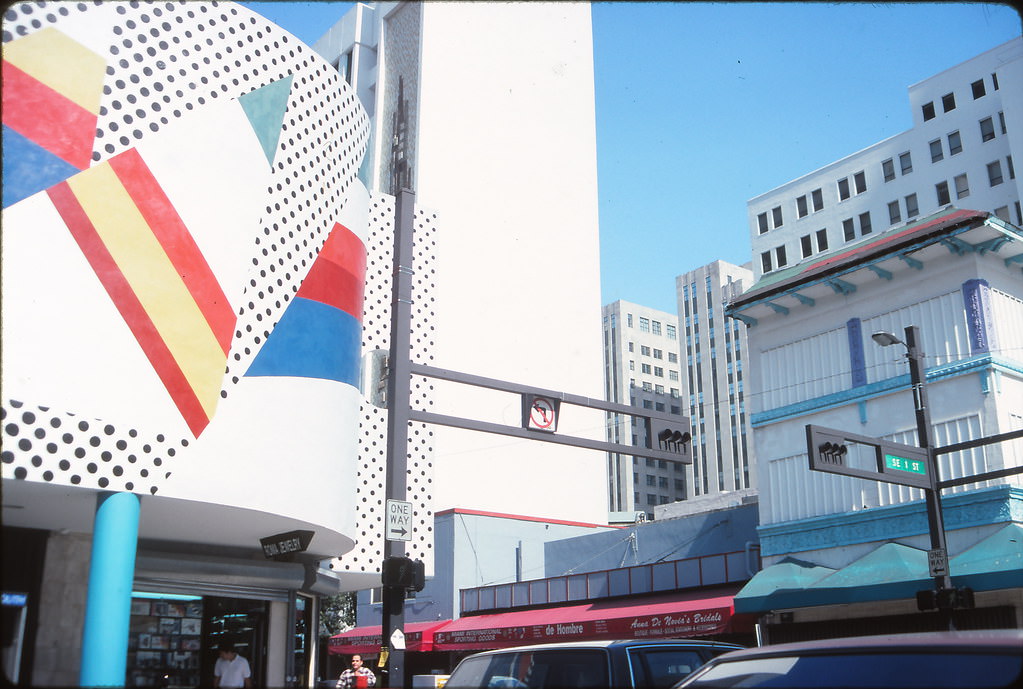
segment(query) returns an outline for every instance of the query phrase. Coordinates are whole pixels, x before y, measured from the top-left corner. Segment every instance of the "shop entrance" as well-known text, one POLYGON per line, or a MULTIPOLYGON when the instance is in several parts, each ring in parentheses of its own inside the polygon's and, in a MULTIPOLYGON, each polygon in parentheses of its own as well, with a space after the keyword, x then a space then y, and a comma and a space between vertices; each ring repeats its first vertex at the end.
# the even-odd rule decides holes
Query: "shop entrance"
POLYGON ((268 605, 265 601, 207 596, 203 598, 204 608, 203 659, 201 674, 203 686, 212 685, 214 668, 218 655, 217 647, 220 642, 226 640, 233 642, 237 653, 248 660, 252 673, 252 686, 264 686, 266 674, 268 605))

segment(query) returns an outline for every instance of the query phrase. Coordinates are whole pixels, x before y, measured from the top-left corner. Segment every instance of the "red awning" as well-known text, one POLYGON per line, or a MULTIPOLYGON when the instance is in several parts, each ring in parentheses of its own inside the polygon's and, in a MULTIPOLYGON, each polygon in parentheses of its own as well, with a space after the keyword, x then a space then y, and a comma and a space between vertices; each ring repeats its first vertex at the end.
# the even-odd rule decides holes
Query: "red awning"
MULTIPOLYGON (((714 635, 738 630, 733 623, 733 598, 739 589, 730 587, 708 591, 668 594, 645 598, 640 601, 599 601, 580 605, 463 617, 449 623, 434 633, 432 648, 438 651, 491 649, 542 642, 613 639, 679 638, 714 635)), ((739 623, 745 628, 747 619, 739 623)))
MULTIPOLYGON (((381 625, 357 627, 331 637, 328 649, 331 654, 371 654, 379 653, 381 645, 381 625)), ((439 621, 408 623, 404 625, 404 633, 406 641, 406 650, 416 652, 433 650, 434 631, 451 621, 449 620, 439 621)))

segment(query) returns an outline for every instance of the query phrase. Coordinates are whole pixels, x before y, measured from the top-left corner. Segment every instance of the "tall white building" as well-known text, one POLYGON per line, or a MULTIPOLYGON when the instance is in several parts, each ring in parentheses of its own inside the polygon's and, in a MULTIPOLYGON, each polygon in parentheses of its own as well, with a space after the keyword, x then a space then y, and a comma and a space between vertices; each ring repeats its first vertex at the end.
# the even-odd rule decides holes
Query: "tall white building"
POLYGON ((875 234, 898 229, 909 222, 951 206, 989 211, 1004 221, 1021 225, 1021 184, 1014 171, 1013 152, 1020 149, 1023 120, 1023 39, 1017 38, 909 87, 909 98, 914 127, 751 199, 748 203, 754 277, 775 273, 827 252, 835 252, 875 234))
MULTIPOLYGON (((677 415, 683 415, 682 390, 677 317, 668 313, 624 301, 617 301, 603 306, 603 336, 606 398, 610 401, 677 415)), ((608 486, 610 510, 614 512, 643 511, 652 520, 655 506, 682 500, 686 497, 686 464, 613 453, 608 455, 608 486)), ((608 438, 611 442, 646 446, 645 430, 642 425, 622 415, 609 415, 608 438)))
MULTIPOLYGON (((442 368, 597 398, 602 396, 597 315, 600 311, 595 122, 590 7, 585 3, 501 3, 390 2, 356 5, 313 46, 347 78, 370 115, 370 149, 360 175, 375 197, 387 198, 402 186, 414 189, 418 208, 413 301, 413 361, 442 368)), ((414 422, 410 450, 410 499, 417 503, 416 533, 429 535, 433 511, 460 508, 595 523, 607 523, 605 458, 598 452, 414 422)), ((521 422, 519 396, 431 379, 413 378, 413 405, 436 413, 516 426, 521 422)), ((368 284, 364 349, 388 347, 390 237, 371 240, 368 273, 378 272, 379 285, 368 284)), ((368 459, 357 482, 368 509, 380 508, 386 412, 364 404, 362 447, 368 459)), ((567 406, 560 411, 559 432, 603 440, 604 413, 567 406)), ((369 548, 344 566, 357 570, 374 567, 380 553, 369 548)), ((378 212, 391 213, 386 202, 378 212)))
POLYGON ((752 284, 752 273, 747 266, 739 267, 719 260, 676 277, 682 363, 682 393, 687 415, 691 418, 693 441, 693 461, 687 486, 687 498, 756 488, 754 454, 748 414, 747 382, 744 378, 744 362, 747 350, 746 325, 725 316, 724 305, 752 284))

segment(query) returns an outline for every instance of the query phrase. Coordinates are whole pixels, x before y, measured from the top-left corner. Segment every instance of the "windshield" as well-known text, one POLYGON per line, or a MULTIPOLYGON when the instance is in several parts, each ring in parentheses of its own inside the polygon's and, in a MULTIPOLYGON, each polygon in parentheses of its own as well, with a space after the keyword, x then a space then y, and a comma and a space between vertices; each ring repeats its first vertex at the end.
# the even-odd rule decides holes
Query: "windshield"
POLYGON ((566 649, 558 650, 511 652, 470 657, 463 660, 455 669, 445 684, 446 689, 597 689, 609 686, 608 662, 605 651, 598 649, 566 649))
POLYGON ((1006 654, 960 653, 950 651, 941 653, 874 653, 773 657, 723 662, 694 677, 685 687, 748 687, 765 688, 774 687, 832 689, 880 689, 884 688, 919 689, 940 687, 946 689, 988 689, 1015 686, 1023 674, 1023 656, 1006 654))

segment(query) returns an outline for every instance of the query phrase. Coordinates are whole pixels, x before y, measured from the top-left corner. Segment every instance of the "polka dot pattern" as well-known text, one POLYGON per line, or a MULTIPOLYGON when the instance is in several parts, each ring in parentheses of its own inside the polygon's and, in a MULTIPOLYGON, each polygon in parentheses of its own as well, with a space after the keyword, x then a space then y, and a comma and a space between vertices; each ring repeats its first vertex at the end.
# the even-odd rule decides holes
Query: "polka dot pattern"
MULTIPOLYGON (((250 10, 232 3, 204 2, 94 2, 29 2, 14 4, 4 12, 2 40, 7 43, 49 26, 61 30, 63 21, 110 26, 109 43, 104 54, 95 40, 88 46, 106 60, 106 71, 91 159, 94 166, 155 136, 174 136, 174 123, 202 115, 203 108, 230 101, 275 82, 290 78, 290 91, 260 219, 246 262, 249 270, 220 396, 227 399, 283 314, 332 229, 368 144, 369 120, 353 92, 334 69, 294 37, 250 10)), ((162 430, 86 418, 87 410, 58 410, 59 400, 3 400, 3 477, 157 494, 189 447, 188 438, 166 438, 162 430)))
MULTIPOLYGON (((357 481, 358 523, 356 548, 333 563, 332 568, 355 572, 376 572, 382 559, 385 504, 385 484, 387 411, 364 402, 362 406, 359 453, 361 465, 357 481)), ((373 195, 370 207, 370 234, 367 243, 367 281, 363 321, 363 351, 389 348, 390 311, 393 268, 394 196, 373 195)), ((415 216, 413 269, 411 355, 414 362, 428 364, 433 360, 435 317, 436 215, 417 208, 415 216)), ((433 431, 425 424, 410 421, 407 463, 407 498, 414 506, 413 540, 405 544, 407 556, 425 560, 432 558, 433 526, 432 501, 433 431)), ((413 408, 430 409, 433 404, 433 386, 428 379, 412 377, 411 402, 413 408)))

